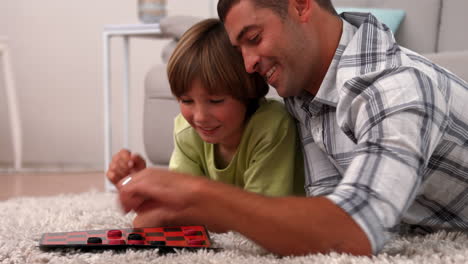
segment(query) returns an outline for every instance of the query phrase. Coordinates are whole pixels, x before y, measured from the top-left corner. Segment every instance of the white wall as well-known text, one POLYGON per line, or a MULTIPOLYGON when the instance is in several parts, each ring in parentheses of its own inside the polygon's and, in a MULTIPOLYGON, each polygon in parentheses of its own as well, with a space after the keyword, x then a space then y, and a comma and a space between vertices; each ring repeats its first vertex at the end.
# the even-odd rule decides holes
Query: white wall
MULTIPOLYGON (((137 16, 137 1, 87 0, 76 1, 52 0, 33 1, 29 0, 1 0, 0 5, 0 36, 8 36, 22 122, 23 136, 23 155, 26 166, 100 169, 104 167, 103 97, 102 42, 101 35, 104 25, 113 24, 139 23, 137 16)), ((133 150, 144 153, 141 137, 142 90, 145 72, 154 64, 161 62, 160 53, 167 40, 131 39, 131 134, 130 145, 133 150)), ((113 111, 112 119, 114 124, 113 152, 121 147, 121 93, 123 78, 123 50, 122 41, 118 38, 111 40, 113 111)), ((211 0, 168 0, 168 15, 192 15, 205 17, 216 14, 214 8, 210 8, 211 0)), ((4 91, 3 76, 0 76, 0 118, 1 125, 0 140, 0 165, 12 161, 11 143, 4 91)))

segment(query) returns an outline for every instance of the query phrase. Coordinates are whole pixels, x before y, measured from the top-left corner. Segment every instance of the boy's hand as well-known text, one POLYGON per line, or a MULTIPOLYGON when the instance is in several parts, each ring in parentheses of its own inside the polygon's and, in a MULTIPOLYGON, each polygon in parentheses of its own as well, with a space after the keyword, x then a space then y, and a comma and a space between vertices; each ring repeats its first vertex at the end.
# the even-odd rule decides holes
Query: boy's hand
POLYGON ((213 182, 203 177, 182 174, 164 169, 152 168, 143 170, 124 179, 118 185, 120 202, 124 212, 134 211, 139 215, 135 218, 134 227, 175 225, 200 223, 197 218, 201 210, 195 209, 197 202, 200 197, 199 192, 205 184, 213 182))
POLYGON ((146 163, 142 157, 137 154, 132 154, 129 150, 123 149, 113 156, 106 175, 109 180, 117 187, 117 183, 129 175, 140 171, 146 168, 146 163))

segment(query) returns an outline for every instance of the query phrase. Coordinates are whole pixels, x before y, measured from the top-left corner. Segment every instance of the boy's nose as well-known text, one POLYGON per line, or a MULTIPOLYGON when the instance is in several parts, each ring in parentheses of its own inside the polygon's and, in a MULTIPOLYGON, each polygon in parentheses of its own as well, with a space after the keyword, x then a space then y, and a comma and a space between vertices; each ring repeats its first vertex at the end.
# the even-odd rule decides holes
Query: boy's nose
POLYGON ((197 107, 197 108, 194 114, 194 121, 197 123, 202 123, 208 120, 210 115, 209 110, 205 107, 197 107))

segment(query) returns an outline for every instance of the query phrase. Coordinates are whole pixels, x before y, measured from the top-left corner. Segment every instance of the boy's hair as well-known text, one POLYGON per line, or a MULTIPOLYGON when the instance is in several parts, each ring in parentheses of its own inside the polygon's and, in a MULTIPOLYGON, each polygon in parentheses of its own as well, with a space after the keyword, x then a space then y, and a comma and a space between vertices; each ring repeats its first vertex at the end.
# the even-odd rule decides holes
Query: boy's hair
POLYGON ((232 96, 236 99, 245 103, 248 109, 252 107, 256 108, 260 98, 262 98, 267 94, 269 87, 262 77, 257 74, 248 74, 245 69, 242 57, 239 53, 232 45, 222 23, 217 19, 206 19, 194 25, 186 32, 182 36, 168 63, 167 70, 168 77, 172 93, 175 97, 179 98, 191 89, 192 85, 195 80, 199 80, 210 94, 227 94, 232 96))
MULTIPOLYGON (((290 0, 251 0, 256 7, 263 8, 268 8, 277 14, 280 18, 285 19, 288 13, 288 4, 290 0)), ((229 11, 234 5, 240 2, 240 0, 219 0, 218 2, 217 9, 220 20, 224 22, 229 11)), ((337 13, 333 6, 330 0, 313 0, 320 6, 332 14, 336 15, 337 13)))

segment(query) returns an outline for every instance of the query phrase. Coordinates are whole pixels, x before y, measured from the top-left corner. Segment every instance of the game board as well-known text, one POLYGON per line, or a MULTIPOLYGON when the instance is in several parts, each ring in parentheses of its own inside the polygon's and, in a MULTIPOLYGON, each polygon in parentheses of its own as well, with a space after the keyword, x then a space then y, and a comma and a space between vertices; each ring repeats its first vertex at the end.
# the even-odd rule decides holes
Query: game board
POLYGON ((119 250, 123 250, 129 248, 141 249, 148 248, 159 248, 161 252, 172 252, 176 249, 186 249, 193 250, 205 248, 206 249, 212 249, 209 235, 204 226, 177 226, 173 227, 134 228, 93 230, 53 233, 44 233, 39 243, 39 248, 45 251, 59 249, 78 249, 87 251, 92 250, 102 250, 106 249, 119 250))

